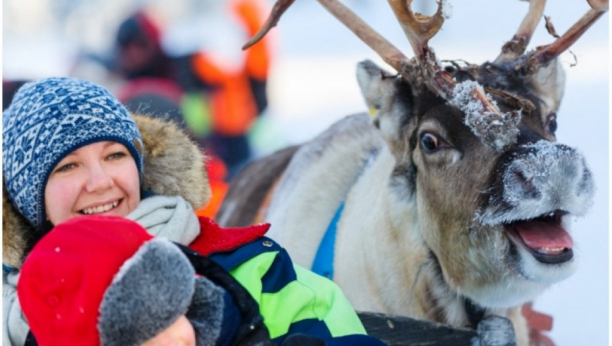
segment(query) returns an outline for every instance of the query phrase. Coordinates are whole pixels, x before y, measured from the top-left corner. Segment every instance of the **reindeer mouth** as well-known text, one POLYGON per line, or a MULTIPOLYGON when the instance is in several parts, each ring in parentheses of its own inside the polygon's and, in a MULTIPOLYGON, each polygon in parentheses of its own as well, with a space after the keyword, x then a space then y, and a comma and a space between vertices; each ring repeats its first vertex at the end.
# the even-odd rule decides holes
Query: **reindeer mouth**
POLYGON ((568 213, 564 211, 557 210, 530 220, 522 220, 509 223, 504 225, 505 229, 510 236, 509 238, 518 246, 523 247, 531 253, 535 259, 542 263, 549 264, 557 264, 566 262, 572 259, 573 255, 572 247, 573 245, 573 239, 561 224, 562 217, 568 213))

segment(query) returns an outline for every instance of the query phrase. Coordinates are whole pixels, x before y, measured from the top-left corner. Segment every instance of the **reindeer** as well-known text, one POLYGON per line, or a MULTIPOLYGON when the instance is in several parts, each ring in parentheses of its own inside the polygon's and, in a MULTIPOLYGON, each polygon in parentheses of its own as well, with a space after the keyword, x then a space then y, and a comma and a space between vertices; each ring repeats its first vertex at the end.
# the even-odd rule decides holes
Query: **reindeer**
MULTIPOLYGON (((511 319, 519 345, 529 345, 529 331, 520 306, 531 301, 547 288, 573 274, 577 261, 569 228, 571 217, 585 215, 593 201, 594 183, 583 156, 577 150, 556 142, 557 112, 563 95, 565 76, 557 57, 577 40, 608 8, 608 1, 589 0, 591 9, 567 32, 551 44, 526 53, 527 46, 544 9, 545 0, 531 0, 529 10, 513 38, 505 44, 496 60, 479 65, 452 63, 442 66, 427 42, 442 28, 446 3, 441 1, 432 17, 411 12, 411 0, 387 0, 412 46, 415 57, 411 60, 336 0, 317 0, 397 71, 394 75, 366 60, 357 66, 357 81, 371 113, 346 117, 309 142, 276 153, 251 164, 235 178, 216 219, 226 226, 238 226, 264 220, 273 224, 268 235, 284 245, 296 263, 309 268, 320 259, 317 250, 330 229, 336 229, 329 275, 342 289, 357 310, 409 316, 457 326, 475 325, 482 316, 497 315, 511 319)), ((246 46, 255 43, 274 25, 293 0, 278 0, 266 25, 246 46)))

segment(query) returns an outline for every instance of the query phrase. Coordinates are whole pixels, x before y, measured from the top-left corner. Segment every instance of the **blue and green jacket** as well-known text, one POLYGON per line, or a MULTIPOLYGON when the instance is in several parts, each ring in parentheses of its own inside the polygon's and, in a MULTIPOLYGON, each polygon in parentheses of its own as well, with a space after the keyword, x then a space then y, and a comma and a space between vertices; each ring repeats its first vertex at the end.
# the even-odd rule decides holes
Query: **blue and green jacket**
MULTIPOLYGON (((294 335, 304 335, 323 342, 327 345, 385 345, 381 341, 368 336, 356 313, 338 286, 330 280, 294 264, 285 249, 264 235, 270 224, 264 224, 243 228, 221 228, 210 219, 200 218, 201 234, 189 247, 197 253, 206 257, 232 276, 254 301, 265 326, 274 344, 281 345, 294 335)), ((245 305, 244 299, 234 294, 234 303, 239 306, 245 305)), ((237 314, 228 311, 228 316, 237 314)), ((243 320, 236 325, 244 324, 243 320)), ((211 280, 210 274, 205 274, 211 280)), ((227 287, 228 283, 220 285, 227 287)))

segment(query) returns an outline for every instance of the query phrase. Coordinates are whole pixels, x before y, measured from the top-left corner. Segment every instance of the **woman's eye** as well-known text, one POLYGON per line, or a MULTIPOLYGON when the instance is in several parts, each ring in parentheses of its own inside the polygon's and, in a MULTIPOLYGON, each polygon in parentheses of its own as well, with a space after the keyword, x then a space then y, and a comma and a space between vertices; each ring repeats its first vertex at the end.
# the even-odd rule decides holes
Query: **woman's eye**
POLYGON ((557 129, 557 118, 556 113, 553 113, 549 115, 547 123, 547 129, 550 133, 554 135, 557 129))
POLYGON ((128 155, 124 152, 117 152, 110 154, 107 158, 111 160, 117 160, 125 157, 128 155))
POLYGON ((439 143, 440 143, 438 139, 435 135, 429 133, 425 133, 421 135, 421 136, 420 142, 424 152, 429 153, 433 152, 439 148, 439 143))
POLYGON ((61 166, 54 171, 54 173, 58 173, 67 172, 75 168, 76 166, 77 165, 73 163, 69 163, 61 166))

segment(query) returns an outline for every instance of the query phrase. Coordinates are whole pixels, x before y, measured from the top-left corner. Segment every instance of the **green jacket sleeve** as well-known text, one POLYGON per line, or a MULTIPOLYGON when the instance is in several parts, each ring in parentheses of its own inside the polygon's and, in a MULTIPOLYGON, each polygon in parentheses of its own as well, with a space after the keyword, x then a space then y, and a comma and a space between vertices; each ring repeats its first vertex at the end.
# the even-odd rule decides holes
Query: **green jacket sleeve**
POLYGON ((257 302, 271 337, 277 344, 281 344, 288 336, 298 333, 315 336, 331 344, 382 344, 378 340, 365 336, 366 332, 355 312, 344 295, 336 284, 325 278, 294 264, 285 250, 269 239, 263 238, 234 252, 230 255, 223 258, 212 256, 213 260, 217 259, 249 292, 257 302), (268 249, 257 251, 258 242, 268 249), (337 342, 343 339, 347 342, 337 342))

